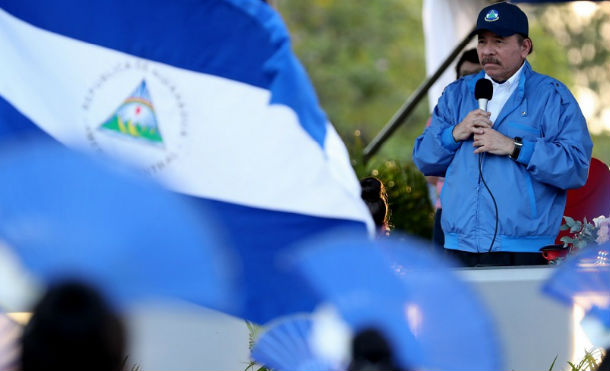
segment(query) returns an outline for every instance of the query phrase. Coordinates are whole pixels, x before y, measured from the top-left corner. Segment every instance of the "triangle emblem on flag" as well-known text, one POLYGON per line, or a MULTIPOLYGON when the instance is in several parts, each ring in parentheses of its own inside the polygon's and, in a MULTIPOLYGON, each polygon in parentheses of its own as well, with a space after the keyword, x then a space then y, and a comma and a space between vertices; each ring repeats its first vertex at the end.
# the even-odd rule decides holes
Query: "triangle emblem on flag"
POLYGON ((138 139, 153 144, 163 144, 163 140, 159 129, 151 97, 146 85, 146 81, 142 80, 140 84, 123 102, 108 119, 101 124, 99 129, 113 132, 127 138, 138 139))

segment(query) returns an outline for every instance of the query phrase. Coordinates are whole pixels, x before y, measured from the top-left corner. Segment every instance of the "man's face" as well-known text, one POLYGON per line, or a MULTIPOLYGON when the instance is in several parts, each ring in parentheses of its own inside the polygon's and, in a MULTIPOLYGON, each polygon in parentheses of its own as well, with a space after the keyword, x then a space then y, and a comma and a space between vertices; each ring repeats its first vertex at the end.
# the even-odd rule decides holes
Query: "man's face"
POLYGON ((506 37, 499 36, 489 31, 482 31, 478 37, 477 52, 484 70, 490 77, 498 82, 502 82, 508 79, 520 68, 528 53, 531 47, 531 40, 525 39, 520 43, 517 35, 513 35, 506 37))

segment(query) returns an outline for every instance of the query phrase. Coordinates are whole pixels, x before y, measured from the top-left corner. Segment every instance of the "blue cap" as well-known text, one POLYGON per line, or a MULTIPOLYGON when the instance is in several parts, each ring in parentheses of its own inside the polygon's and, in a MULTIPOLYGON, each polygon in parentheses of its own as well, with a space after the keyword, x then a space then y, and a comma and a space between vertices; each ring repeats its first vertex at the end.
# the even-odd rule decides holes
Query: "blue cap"
POLYGON ((517 6, 506 2, 501 2, 483 8, 479 14, 477 20, 477 25, 474 34, 479 34, 480 31, 490 31, 499 36, 506 37, 515 34, 520 34, 528 38, 528 19, 525 13, 517 6))

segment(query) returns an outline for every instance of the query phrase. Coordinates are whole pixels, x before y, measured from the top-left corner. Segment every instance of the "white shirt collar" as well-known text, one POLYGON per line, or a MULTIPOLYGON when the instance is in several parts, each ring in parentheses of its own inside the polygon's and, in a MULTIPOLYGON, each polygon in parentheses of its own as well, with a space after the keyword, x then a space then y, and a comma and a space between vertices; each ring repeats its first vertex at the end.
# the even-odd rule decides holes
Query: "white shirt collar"
POLYGON ((490 80, 492 83, 494 88, 494 92, 497 88, 511 89, 511 88, 516 81, 518 83, 520 75, 522 70, 525 65, 525 61, 524 61, 521 67, 507 80, 503 83, 498 83, 493 80, 486 72, 485 74, 485 78, 490 80))
POLYGON ((491 100, 489 101, 487 109, 491 114, 490 120, 494 123, 502 110, 505 104, 509 98, 514 92, 517 88, 519 82, 519 78, 522 70, 525 62, 508 80, 501 84, 494 82, 486 73, 484 77, 492 81, 493 91, 493 95, 491 100))

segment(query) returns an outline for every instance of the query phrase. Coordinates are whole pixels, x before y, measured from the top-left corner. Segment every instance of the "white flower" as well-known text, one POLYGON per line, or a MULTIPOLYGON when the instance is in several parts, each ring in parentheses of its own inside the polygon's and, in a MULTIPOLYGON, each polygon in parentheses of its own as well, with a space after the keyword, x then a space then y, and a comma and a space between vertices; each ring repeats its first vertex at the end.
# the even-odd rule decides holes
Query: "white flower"
POLYGON ((606 222, 606 224, 602 224, 599 228, 597 232, 597 236, 596 241, 599 245, 609 240, 609 226, 606 222))
POLYGON ((600 228, 601 226, 606 225, 606 226, 610 224, 610 218, 603 216, 605 215, 601 215, 596 218, 593 219, 594 224, 596 228, 600 228))

